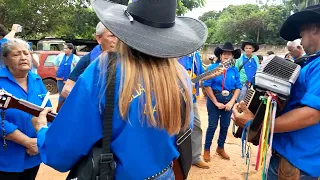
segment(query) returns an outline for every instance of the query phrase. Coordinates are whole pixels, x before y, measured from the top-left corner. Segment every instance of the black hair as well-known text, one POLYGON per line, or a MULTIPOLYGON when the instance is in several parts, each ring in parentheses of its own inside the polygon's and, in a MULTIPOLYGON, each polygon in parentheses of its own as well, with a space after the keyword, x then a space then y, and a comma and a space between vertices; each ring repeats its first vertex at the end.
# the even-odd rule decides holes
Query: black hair
POLYGON ((74 49, 74 45, 71 43, 67 43, 66 45, 68 49, 73 50, 74 49))
POLYGON ((273 51, 268 51, 267 54, 270 55, 275 54, 273 51))
POLYGON ((263 56, 261 55, 257 55, 257 56, 259 60, 263 60, 263 56))
POLYGON ((0 24, 0 36, 5 37, 8 33, 8 32, 4 25, 0 24))

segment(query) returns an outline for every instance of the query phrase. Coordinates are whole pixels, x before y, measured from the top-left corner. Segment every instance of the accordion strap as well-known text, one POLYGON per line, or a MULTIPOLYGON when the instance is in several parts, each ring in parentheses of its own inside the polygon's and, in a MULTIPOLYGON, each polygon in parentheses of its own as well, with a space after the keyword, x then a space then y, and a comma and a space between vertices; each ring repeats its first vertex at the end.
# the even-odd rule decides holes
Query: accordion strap
POLYGON ((100 161, 100 180, 114 179, 115 163, 114 159, 113 154, 111 151, 110 147, 112 135, 112 123, 114 107, 114 103, 115 81, 115 73, 111 69, 115 63, 116 62, 113 61, 109 53, 109 57, 108 70, 107 76, 111 77, 110 80, 109 85, 107 82, 106 95, 106 102, 104 114, 103 129, 102 150, 100 161))

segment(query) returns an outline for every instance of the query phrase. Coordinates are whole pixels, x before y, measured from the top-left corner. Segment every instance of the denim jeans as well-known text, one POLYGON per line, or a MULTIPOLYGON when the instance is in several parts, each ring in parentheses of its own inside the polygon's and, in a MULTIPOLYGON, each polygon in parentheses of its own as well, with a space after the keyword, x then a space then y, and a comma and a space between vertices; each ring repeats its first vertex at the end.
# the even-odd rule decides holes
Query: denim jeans
POLYGON ((237 102, 239 102, 244 99, 247 92, 248 88, 246 84, 244 84, 243 83, 242 88, 238 97, 237 102))
POLYGON ((65 97, 64 99, 61 95, 62 89, 63 91, 64 84, 63 80, 57 80, 57 84, 59 96, 58 102, 60 103, 61 101, 65 99, 65 97))
POLYGON ((172 168, 169 168, 166 172, 159 176, 160 177, 155 178, 155 180, 175 180, 174 172, 172 168))
MULTIPOLYGON (((271 157, 270 164, 268 171, 267 178, 269 180, 278 180, 278 173, 279 161, 279 157, 275 155, 271 157)), ((318 180, 318 178, 316 177, 312 177, 308 175, 306 175, 308 174, 302 171, 300 171, 300 180, 318 180)))
MULTIPOLYGON (((218 125, 219 118, 220 120, 220 131, 218 141, 218 147, 220 148, 224 148, 224 145, 226 138, 230 122, 232 111, 225 111, 225 109, 218 109, 218 107, 209 99, 211 98, 207 98, 207 102, 208 120, 208 127, 206 132, 205 147, 204 145, 205 150, 210 150, 214 134, 218 125)), ((222 96, 222 94, 218 92, 215 96, 218 102, 222 103, 223 104, 227 104, 231 99, 233 95, 230 92, 229 96, 222 96)))

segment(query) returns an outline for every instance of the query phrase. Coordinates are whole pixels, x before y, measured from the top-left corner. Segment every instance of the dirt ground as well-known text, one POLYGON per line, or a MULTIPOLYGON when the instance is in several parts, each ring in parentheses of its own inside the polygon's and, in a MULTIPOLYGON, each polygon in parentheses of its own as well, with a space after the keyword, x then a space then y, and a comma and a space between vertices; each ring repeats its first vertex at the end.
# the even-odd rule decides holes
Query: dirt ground
MULTIPOLYGON (((234 138, 232 134, 232 123, 231 123, 228 134, 226 142, 225 147, 226 152, 230 155, 231 160, 229 161, 221 159, 215 152, 215 149, 217 145, 217 140, 219 129, 217 129, 213 142, 211 150, 211 156, 210 169, 201 169, 196 167, 192 167, 188 179, 191 180, 244 180, 247 169, 247 167, 245 164, 245 159, 241 158, 241 143, 240 139, 234 138)), ((36 180, 63 180, 67 177, 67 173, 60 173, 42 164, 38 174, 36 180)), ((202 122, 203 136, 203 141, 204 143, 206 129, 208 124, 208 119, 205 101, 205 97, 201 96, 198 101, 200 117, 202 122)), ((249 174, 249 180, 257 180, 261 179, 261 173, 254 170, 257 151, 257 147, 251 145, 251 160, 249 174)), ((53 95, 51 98, 54 108, 57 104, 57 96, 53 95)))

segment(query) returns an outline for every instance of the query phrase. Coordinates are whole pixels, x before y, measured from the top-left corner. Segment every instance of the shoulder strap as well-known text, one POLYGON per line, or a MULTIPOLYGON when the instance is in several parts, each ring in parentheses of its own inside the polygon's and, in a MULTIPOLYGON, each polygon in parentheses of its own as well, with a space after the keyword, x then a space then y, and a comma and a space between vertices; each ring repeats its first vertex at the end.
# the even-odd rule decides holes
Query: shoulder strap
MULTIPOLYGON (((100 179, 103 180, 112 179, 114 178, 115 164, 113 154, 111 151, 110 147, 112 135, 112 123, 114 108, 114 103, 115 81, 115 72, 116 71, 111 68, 115 68, 115 57, 110 54, 108 56, 109 61, 107 70, 108 70, 107 76, 112 76, 111 77, 109 82, 107 82, 106 82, 107 86, 106 91, 106 102, 104 116, 103 129, 102 150, 101 158, 100 163, 100 179)), ((108 77, 106 79, 106 81, 107 81, 108 77)))
MULTIPOLYGON (((249 59, 245 62, 241 62, 244 63, 240 66, 239 71, 240 72, 242 68, 243 68, 245 64, 249 62, 250 59, 249 59)), ((243 61, 243 58, 242 59, 243 61)))

